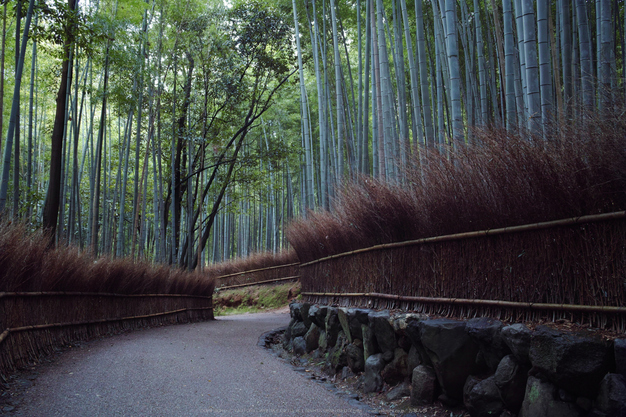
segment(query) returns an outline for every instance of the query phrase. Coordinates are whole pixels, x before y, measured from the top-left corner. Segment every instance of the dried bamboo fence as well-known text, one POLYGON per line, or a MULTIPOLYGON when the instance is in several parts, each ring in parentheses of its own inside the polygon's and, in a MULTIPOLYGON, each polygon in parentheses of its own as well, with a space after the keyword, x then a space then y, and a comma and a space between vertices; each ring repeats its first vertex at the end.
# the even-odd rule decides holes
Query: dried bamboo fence
POLYGON ((142 327, 213 319, 212 297, 171 294, 146 294, 130 295, 99 293, 61 292, 6 292, 0 294, 0 378, 6 381, 9 374, 17 369, 36 362, 42 357, 50 353, 57 347, 78 341, 142 327))
POLYGON ((216 285, 216 289, 225 289, 280 282, 285 281, 295 280, 299 279, 299 263, 291 263, 289 264, 274 266, 252 270, 238 272, 218 277, 215 278, 216 285))
POLYGON ((436 237, 376 246, 331 256, 300 265, 302 295, 308 302, 379 308, 397 308, 433 314, 461 317, 488 316, 505 320, 566 319, 621 331, 626 331, 626 211, 520 226, 436 237))

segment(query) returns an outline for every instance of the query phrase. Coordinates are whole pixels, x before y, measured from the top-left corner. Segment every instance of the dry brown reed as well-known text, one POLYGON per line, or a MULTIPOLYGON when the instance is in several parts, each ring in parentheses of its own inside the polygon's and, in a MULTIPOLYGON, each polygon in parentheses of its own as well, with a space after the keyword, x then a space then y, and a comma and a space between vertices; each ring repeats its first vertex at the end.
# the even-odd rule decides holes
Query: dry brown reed
POLYGON ((9 374, 18 368, 35 362, 52 351, 55 346, 151 325, 159 325, 213 319, 212 296, 214 289, 214 279, 206 273, 185 271, 125 259, 94 258, 76 248, 61 245, 53 249, 46 248, 49 238, 41 231, 30 232, 25 225, 4 223, 0 227, 0 383, 7 380, 9 374))
POLYGON ((214 279, 207 273, 182 271, 165 266, 127 259, 115 259, 104 257, 95 259, 88 253, 75 248, 61 245, 53 249, 46 249, 47 239, 41 231, 29 232, 23 224, 0 224, 0 292, 47 292, 52 291, 130 294, 179 294, 211 296, 214 286, 214 279))
POLYGON ((402 183, 392 183, 369 178, 362 178, 345 186, 338 195, 334 213, 313 212, 306 219, 294 221, 287 231, 288 239, 301 261, 306 262, 334 254, 385 243, 472 231, 519 225, 626 209, 626 121, 618 112, 601 120, 592 115, 587 116, 584 123, 563 127, 552 136, 540 140, 500 130, 475 131, 475 144, 452 151, 430 150, 413 164, 402 183))
POLYGON ((298 258, 294 251, 290 250, 286 250, 277 253, 269 252, 258 252, 244 258, 238 258, 223 262, 211 265, 206 271, 211 277, 216 277, 228 275, 241 272, 294 263, 298 262, 298 258))
POLYGON ((578 309, 516 308, 517 303, 529 304, 626 307, 624 280, 626 273, 626 225, 623 214, 626 209, 626 122, 618 108, 613 115, 605 114, 602 120, 589 114, 558 129, 547 127, 548 137, 539 139, 499 130, 476 131, 472 145, 444 151, 429 150, 421 154, 401 182, 393 183, 367 178, 360 178, 342 189, 334 205, 335 212, 311 212, 307 218, 293 223, 287 231, 288 239, 301 260, 300 273, 304 299, 313 302, 380 308, 397 308, 458 317, 489 316, 507 320, 568 319, 626 331, 626 319, 622 313, 589 312, 578 309), (459 234, 586 216, 619 212, 609 220, 576 222, 531 231, 526 228, 510 233, 463 236, 459 234), (492 300, 484 303, 458 303, 458 299, 471 300, 492 300), (388 298, 367 297, 367 293, 387 294, 388 298), (394 295, 411 296, 411 300, 392 299, 394 295), (409 244, 388 245, 409 240, 420 241, 409 244), (357 250, 375 246, 375 250, 357 250))
POLYGON ((297 277, 299 272, 298 261, 294 251, 290 250, 276 253, 270 252, 255 253, 249 257, 236 259, 221 263, 211 265, 205 272, 215 279, 217 288, 245 285, 290 277, 290 278, 297 277))

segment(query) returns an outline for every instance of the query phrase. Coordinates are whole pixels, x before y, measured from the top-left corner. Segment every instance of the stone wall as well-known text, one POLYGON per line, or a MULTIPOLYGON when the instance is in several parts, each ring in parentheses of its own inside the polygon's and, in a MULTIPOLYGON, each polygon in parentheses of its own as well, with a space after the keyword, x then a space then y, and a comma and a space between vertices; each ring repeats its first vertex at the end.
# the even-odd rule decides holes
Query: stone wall
POLYGON ((292 319, 284 335, 283 346, 297 354, 310 354, 324 359, 328 371, 362 373, 361 386, 365 392, 380 392, 384 387, 399 386, 398 391, 410 392, 412 405, 430 404, 437 400, 449 405, 464 404, 472 416, 504 416, 517 415, 526 417, 605 416, 626 416, 626 339, 604 340, 590 332, 586 334, 560 332, 545 326, 539 326, 533 331, 523 324, 506 325, 496 319, 477 318, 464 321, 429 317, 421 314, 407 313, 392 314, 388 311, 352 308, 340 308, 302 303, 291 303, 290 308, 292 319))

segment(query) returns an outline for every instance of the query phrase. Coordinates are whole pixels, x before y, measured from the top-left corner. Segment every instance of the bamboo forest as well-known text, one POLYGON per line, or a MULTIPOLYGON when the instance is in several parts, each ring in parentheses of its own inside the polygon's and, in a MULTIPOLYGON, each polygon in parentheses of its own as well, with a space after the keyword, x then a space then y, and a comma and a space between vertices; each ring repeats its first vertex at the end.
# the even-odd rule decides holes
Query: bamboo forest
POLYGON ((264 251, 277 252, 289 246, 285 230, 289 222, 316 212, 333 211, 337 195, 346 183, 368 177, 389 183, 404 184, 407 170, 431 153, 478 146, 477 132, 487 129, 517 132, 534 142, 546 141, 563 131, 583 125, 590 114, 600 117, 622 107, 626 96, 626 16, 624 0, 90 0, 6 0, 2 5, 2 48, 0 52, 0 148, 1 152, 0 209, 4 218, 49 230, 55 242, 76 245, 95 254, 141 259, 193 269, 211 263, 264 251))

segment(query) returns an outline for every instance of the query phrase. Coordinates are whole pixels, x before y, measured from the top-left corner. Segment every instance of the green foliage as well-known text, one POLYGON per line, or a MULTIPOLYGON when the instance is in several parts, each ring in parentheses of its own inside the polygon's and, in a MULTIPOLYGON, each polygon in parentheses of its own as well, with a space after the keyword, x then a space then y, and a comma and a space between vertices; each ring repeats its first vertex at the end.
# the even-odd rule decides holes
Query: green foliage
POLYGON ((300 283, 287 283, 289 284, 267 285, 263 285, 238 289, 219 291, 214 295, 214 307, 216 316, 235 314, 252 313, 270 309, 275 309, 288 306, 290 300, 299 296, 300 292, 300 283))

